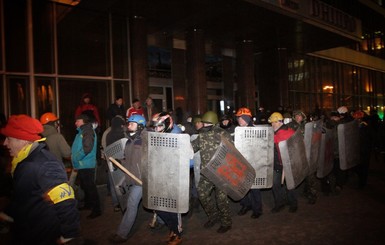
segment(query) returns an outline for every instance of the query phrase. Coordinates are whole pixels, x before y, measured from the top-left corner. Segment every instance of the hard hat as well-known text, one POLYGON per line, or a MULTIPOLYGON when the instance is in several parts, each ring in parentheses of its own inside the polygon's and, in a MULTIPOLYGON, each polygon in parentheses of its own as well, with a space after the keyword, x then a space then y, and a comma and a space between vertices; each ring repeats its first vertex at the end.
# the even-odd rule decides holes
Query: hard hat
POLYGON ((346 106, 342 106, 337 109, 337 110, 339 114, 344 114, 348 112, 348 108, 346 106))
POLYGON ((203 114, 202 118, 202 122, 205 123, 217 124, 218 122, 218 118, 217 114, 213 111, 208 111, 204 114, 203 114))
POLYGON ((134 114, 130 116, 127 120, 127 122, 134 122, 138 124, 138 125, 142 125, 144 127, 146 126, 146 122, 145 118, 141 115, 137 114, 134 114))
POLYGON ((282 114, 278 112, 275 112, 271 114, 268 120, 269 124, 270 123, 281 121, 283 120, 283 118, 282 114))
POLYGON ((303 120, 306 120, 307 118, 306 114, 302 111, 300 110, 296 110, 294 111, 293 112, 293 117, 294 119, 296 115, 298 115, 302 116, 303 120))
POLYGON ((355 113, 354 111, 353 118, 358 119, 362 119, 365 115, 366 114, 362 111, 356 111, 355 113))
POLYGON ((40 118, 40 121, 43 125, 48 123, 51 122, 55 122, 55 121, 59 120, 56 116, 56 115, 50 112, 46 112, 48 113, 44 113, 40 118))
POLYGON ((252 117, 251 111, 247 108, 243 107, 241 108, 239 108, 236 114, 234 115, 238 117, 244 115, 252 117))
POLYGON ((195 115, 194 117, 193 115, 192 123, 195 124, 195 123, 203 121, 202 120, 202 116, 200 115, 195 115))

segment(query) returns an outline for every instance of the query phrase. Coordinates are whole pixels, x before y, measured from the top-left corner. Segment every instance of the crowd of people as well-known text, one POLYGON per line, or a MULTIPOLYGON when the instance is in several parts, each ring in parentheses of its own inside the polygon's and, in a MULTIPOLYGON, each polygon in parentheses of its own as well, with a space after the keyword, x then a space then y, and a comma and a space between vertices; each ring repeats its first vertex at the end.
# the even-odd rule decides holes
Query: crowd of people
MULTIPOLYGON (((0 131, 2 144, 8 149, 8 158, 2 157, 1 167, 0 226, 3 231, 10 229, 12 236, 12 244, 82 244, 79 211, 90 210, 87 219, 94 219, 102 215, 100 199, 95 181, 95 171, 97 166, 98 134, 97 129, 101 124, 98 108, 92 104, 90 93, 86 93, 81 99, 81 103, 75 111, 74 123, 78 133, 70 146, 60 133, 60 120, 53 112, 44 113, 38 120, 26 115, 11 115, 7 121, 3 120, 0 131), (85 194, 81 199, 75 195, 73 178, 85 194), (62 162, 66 160, 73 164, 69 170, 62 162)), ((242 107, 232 113, 220 116, 214 111, 208 111, 201 115, 190 115, 183 121, 177 119, 169 112, 158 110, 149 96, 143 104, 136 98, 126 110, 122 97, 118 95, 105 113, 111 126, 102 133, 101 145, 104 150, 118 140, 127 139, 124 149, 124 158, 119 162, 140 180, 142 176, 142 136, 145 131, 164 133, 190 134, 192 148, 200 157, 200 169, 206 168, 223 139, 234 142, 235 127, 255 127, 259 125, 270 125, 274 132, 273 189, 274 205, 269 212, 276 213, 289 206, 289 212, 295 213, 298 209, 297 190, 286 188, 285 177, 279 143, 289 139, 298 131, 304 136, 306 122, 321 121, 323 128, 333 130, 335 138, 333 148, 334 168, 326 177, 319 179, 314 172, 308 174, 301 184, 309 204, 315 204, 318 196, 317 181, 321 183, 321 191, 328 195, 338 195, 343 189, 349 171, 356 173, 359 179, 357 188, 364 188, 367 183, 370 156, 373 149, 383 151, 383 143, 380 137, 382 123, 375 110, 368 114, 362 110, 353 111, 344 106, 326 114, 318 112, 310 114, 300 110, 286 110, 278 109, 271 113, 260 107, 254 116, 249 108, 242 107), (360 164, 347 171, 339 167, 338 137, 337 125, 357 120, 359 126, 360 156, 360 164)), ((201 174, 198 181, 194 181, 193 166, 192 161, 190 179, 190 216, 200 204, 208 217, 202 228, 209 229, 219 223, 218 233, 225 233, 232 229, 232 217, 229 204, 230 199, 226 192, 206 176, 201 174)), ((123 213, 122 220, 114 233, 109 236, 109 241, 113 243, 124 243, 129 239, 137 214, 143 191, 141 183, 129 176, 125 176, 125 182, 128 187, 128 193, 125 208, 121 207, 111 174, 108 172, 107 187, 115 208, 123 213)), ((154 217, 151 227, 156 227, 155 223, 167 226, 169 231, 167 244, 181 244, 183 231, 181 214, 153 209, 154 217)), ((257 219, 263 214, 261 188, 251 188, 239 202, 240 208, 237 215, 244 216, 251 210, 251 219, 257 219)), ((107 156, 102 156, 108 162, 107 156)), ((2 148, 2 153, 7 152, 2 148)))

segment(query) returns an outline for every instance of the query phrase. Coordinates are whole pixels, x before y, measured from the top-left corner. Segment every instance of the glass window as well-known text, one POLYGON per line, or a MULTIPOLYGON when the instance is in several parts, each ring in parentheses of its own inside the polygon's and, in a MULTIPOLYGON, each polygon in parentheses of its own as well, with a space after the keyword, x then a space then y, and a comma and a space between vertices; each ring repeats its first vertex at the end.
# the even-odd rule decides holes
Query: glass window
POLYGON ((34 42, 33 40, 34 48, 34 67, 36 73, 53 73, 54 62, 53 61, 53 27, 52 8, 52 4, 48 2, 44 1, 33 1, 33 22, 34 42))
POLYGON ((24 77, 9 77, 8 80, 8 89, 9 99, 8 103, 10 106, 10 114, 30 114, 29 105, 30 98, 29 97, 29 91, 28 78, 24 77))
POLYGON ((6 35, 5 36, 6 63, 8 72, 28 72, 27 58, 28 60, 27 43, 27 35, 26 26, 27 22, 26 17, 26 1, 5 0, 4 3, 4 26, 6 35))
POLYGON ((5 95, 4 91, 3 76, 0 76, 0 98, 1 96, 0 103, 0 113, 5 113, 5 107, 4 100, 5 96, 3 95, 5 95))
POLYGON ((58 94, 59 102, 60 119, 62 126, 63 124, 62 132, 65 136, 68 142, 72 142, 76 132, 74 124, 75 120, 75 111, 78 105, 80 104, 82 96, 86 93, 90 93, 92 97, 91 102, 97 106, 101 122, 101 124, 97 131, 103 132, 105 128, 106 124, 105 114, 106 110, 111 103, 106 95, 106 91, 108 91, 108 87, 109 81, 101 80, 91 80, 69 79, 60 79, 58 84, 59 88, 59 96, 58 94))
POLYGON ((113 62, 114 72, 113 76, 117 78, 128 78, 128 44, 127 37, 128 37, 126 19, 120 19, 114 18, 112 22, 112 29, 113 51, 113 62))
POLYGON ((56 113, 56 98, 55 93, 54 80, 53 79, 45 78, 36 78, 36 104, 37 102, 36 114, 40 117, 43 113, 47 112, 51 112, 56 113))
POLYGON ((58 9, 57 18, 58 52, 59 74, 82 75, 105 76, 110 76, 109 32, 108 29, 108 19, 106 15, 99 12, 94 12, 72 7, 57 5, 58 9))
POLYGON ((115 96, 122 96, 123 98, 125 107, 128 109, 128 105, 129 107, 131 103, 130 104, 129 97, 130 93, 129 88, 129 82, 127 81, 119 81, 115 80, 114 82, 115 96))

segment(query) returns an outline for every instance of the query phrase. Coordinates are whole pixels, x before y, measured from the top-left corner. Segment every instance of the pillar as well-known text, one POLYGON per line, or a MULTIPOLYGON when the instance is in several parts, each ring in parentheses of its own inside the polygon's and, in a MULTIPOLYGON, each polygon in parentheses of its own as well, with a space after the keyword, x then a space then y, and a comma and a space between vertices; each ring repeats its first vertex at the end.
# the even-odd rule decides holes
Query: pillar
POLYGON ((204 35, 203 30, 198 29, 194 29, 187 32, 186 39, 186 61, 187 71, 188 93, 188 107, 192 114, 204 114, 207 110, 207 84, 205 70, 205 56, 204 35))

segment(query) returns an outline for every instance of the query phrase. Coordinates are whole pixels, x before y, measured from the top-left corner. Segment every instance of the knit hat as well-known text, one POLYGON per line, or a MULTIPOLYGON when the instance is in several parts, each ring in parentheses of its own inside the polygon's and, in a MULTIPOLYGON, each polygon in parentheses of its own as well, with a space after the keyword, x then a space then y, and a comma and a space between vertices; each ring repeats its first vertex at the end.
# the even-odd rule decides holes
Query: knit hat
POLYGON ((39 134, 43 132, 43 126, 38 120, 23 114, 19 114, 21 115, 13 115, 9 118, 8 122, 5 127, 1 129, 1 133, 6 136, 29 141, 35 141, 41 139, 41 137, 39 134))
POLYGON ((84 123, 89 123, 90 119, 90 118, 87 114, 83 113, 79 115, 76 117, 76 120, 82 119, 84 123))

